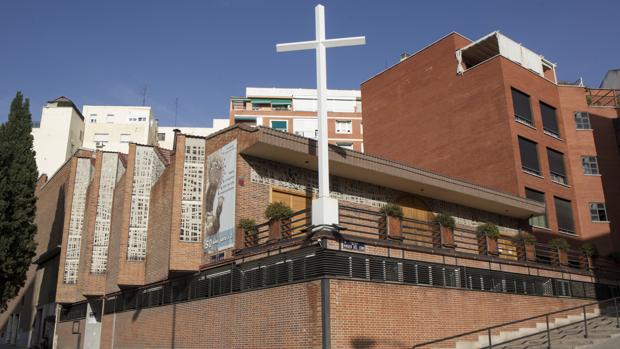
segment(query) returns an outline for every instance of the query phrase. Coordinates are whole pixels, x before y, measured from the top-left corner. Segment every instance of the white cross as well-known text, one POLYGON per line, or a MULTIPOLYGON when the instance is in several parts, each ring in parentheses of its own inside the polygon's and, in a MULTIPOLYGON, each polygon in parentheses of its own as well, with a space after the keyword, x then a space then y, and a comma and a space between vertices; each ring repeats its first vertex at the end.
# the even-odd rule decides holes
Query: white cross
POLYGON ((361 45, 365 44, 365 36, 334 39, 325 39, 325 18, 323 5, 317 5, 315 8, 315 23, 316 39, 312 41, 299 42, 280 44, 275 45, 277 52, 283 52, 316 49, 317 102, 317 116, 319 121, 318 132, 318 161, 319 183, 319 196, 317 200, 313 200, 312 211, 312 224, 315 226, 324 226, 338 224, 338 210, 337 199, 330 199, 329 179, 328 136, 327 113, 327 89, 326 58, 326 48, 361 45))

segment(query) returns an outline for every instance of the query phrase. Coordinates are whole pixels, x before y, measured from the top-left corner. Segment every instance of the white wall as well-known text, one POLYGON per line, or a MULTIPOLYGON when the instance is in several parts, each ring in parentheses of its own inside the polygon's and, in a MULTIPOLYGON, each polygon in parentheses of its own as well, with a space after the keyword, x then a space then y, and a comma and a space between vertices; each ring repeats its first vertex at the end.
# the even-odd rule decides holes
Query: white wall
POLYGON ((82 141, 84 130, 84 124, 80 116, 74 108, 70 107, 57 107, 51 103, 42 108, 40 127, 33 130, 33 143, 36 154, 36 159, 39 175, 46 174, 50 177, 72 156, 74 152, 82 146, 82 141))
MULTIPOLYGON (((246 98, 256 97, 257 98, 292 98, 292 106, 294 111, 308 111, 317 112, 317 95, 315 89, 266 88, 246 87, 246 98)), ((361 112, 359 100, 361 97, 361 92, 358 90, 328 90, 327 94, 328 104, 328 111, 335 112, 361 112)))
POLYGON ((163 141, 159 141, 159 147, 171 150, 173 149, 174 134, 173 130, 178 128, 181 132, 183 134, 195 136, 201 136, 205 137, 212 133, 216 132, 229 126, 230 122, 229 119, 213 119, 213 127, 209 128, 189 127, 182 127, 166 126, 158 127, 157 132, 158 134, 163 133, 165 138, 163 141))
POLYGON ((127 153, 129 142, 147 145, 157 145, 156 137, 157 123, 153 115, 151 107, 145 106, 97 106, 85 105, 83 108, 83 114, 85 118, 85 126, 83 147, 92 149, 96 149, 100 140, 107 139, 103 144, 102 150, 127 153))

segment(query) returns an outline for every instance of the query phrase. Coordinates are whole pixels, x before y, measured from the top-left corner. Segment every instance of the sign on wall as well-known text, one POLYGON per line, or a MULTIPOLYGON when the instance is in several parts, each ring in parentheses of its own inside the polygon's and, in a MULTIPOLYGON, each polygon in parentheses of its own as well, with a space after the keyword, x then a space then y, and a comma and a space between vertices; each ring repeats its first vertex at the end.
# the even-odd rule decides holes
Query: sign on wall
POLYGON ((204 241, 203 245, 205 252, 211 253, 223 250, 234 246, 234 239, 236 175, 236 166, 237 144, 236 140, 234 140, 207 157, 207 177, 205 183, 205 228, 204 241))

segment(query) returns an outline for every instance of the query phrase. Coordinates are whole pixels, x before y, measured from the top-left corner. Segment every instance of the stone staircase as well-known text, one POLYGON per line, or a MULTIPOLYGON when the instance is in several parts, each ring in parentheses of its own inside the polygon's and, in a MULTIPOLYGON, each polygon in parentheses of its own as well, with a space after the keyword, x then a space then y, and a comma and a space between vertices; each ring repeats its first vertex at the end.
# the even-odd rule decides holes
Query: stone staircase
MULTIPOLYGON (((585 332, 583 315, 571 315, 555 317, 549 324, 551 343, 550 348, 555 349, 586 348, 598 349, 597 345, 617 341, 616 345, 606 346, 601 346, 600 349, 609 349, 613 348, 620 349, 620 328, 616 327, 617 321, 614 313, 605 311, 602 312, 598 309, 592 309, 591 312, 586 312, 588 331, 588 338, 584 337, 585 332)), ((538 349, 549 348, 548 343, 547 326, 545 320, 542 318, 523 327, 513 330, 502 331, 491 336, 492 348, 489 344, 488 334, 480 334, 476 340, 458 340, 452 349, 484 349, 488 348, 501 349, 538 349)))

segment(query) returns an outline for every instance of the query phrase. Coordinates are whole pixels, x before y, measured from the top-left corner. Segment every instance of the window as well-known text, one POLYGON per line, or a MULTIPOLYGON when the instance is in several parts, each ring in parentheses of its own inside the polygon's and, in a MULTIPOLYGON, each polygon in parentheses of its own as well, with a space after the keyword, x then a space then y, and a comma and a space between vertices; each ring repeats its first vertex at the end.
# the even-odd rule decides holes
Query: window
MULTIPOLYGON (((542 192, 534 190, 529 188, 525 188, 525 194, 526 198, 535 201, 540 202, 544 204, 545 202, 545 194, 542 192)), ((548 228, 547 219, 546 213, 539 216, 534 216, 529 219, 530 225, 537 227, 548 228)))
POLYGON ((605 204, 603 203, 590 203, 589 206, 591 216, 591 220, 594 222, 604 222, 608 221, 605 204))
POLYGON ((540 108, 542 117, 543 125, 544 132, 552 135, 558 137, 560 136, 557 120, 556 113, 556 109, 553 107, 542 102, 540 102, 540 108))
POLYGON ((271 128, 281 131, 286 132, 288 131, 288 122, 285 120, 272 120, 271 123, 271 128))
POLYGON ((589 113, 585 112, 575 112, 574 114, 576 126, 576 129, 587 130, 591 129, 590 121, 589 117, 589 113))
POLYGON ((121 134, 120 137, 120 142, 123 143, 129 143, 130 141, 130 134, 121 134))
POLYGON ((529 96, 513 88, 512 91, 513 106, 516 120, 517 120, 533 127, 533 122, 529 96))
POLYGON ((549 148, 547 148, 548 161, 549 163, 551 179, 553 181, 564 185, 568 184, 565 169, 564 163, 563 154, 559 152, 549 148))
POLYGON ((589 175, 596 175, 600 174, 598 166, 597 157, 593 156, 583 156, 581 157, 584 174, 589 175))
POLYGON ((540 175, 540 170, 538 157, 537 150, 537 145, 536 143, 521 137, 518 138, 521 158, 522 167, 525 171, 540 175))
POLYGON ((94 136, 94 141, 97 142, 108 142, 109 134, 107 133, 95 133, 94 136))
POLYGON ((554 201, 557 221, 558 225, 558 229, 563 232, 574 233, 574 225, 572 211, 571 202, 562 198, 554 197, 554 201))
POLYGON ((165 138, 166 134, 164 133, 157 133, 157 137, 158 141, 165 141, 166 137, 165 138))
POLYGON ((146 117, 138 117, 138 121, 146 121, 146 117))
POLYGON ((344 148, 353 150, 353 143, 346 143, 342 142, 341 144, 340 142, 335 144, 338 146, 344 148))
POLYGON ((337 120, 336 123, 336 133, 343 133, 348 134, 352 133, 352 121, 350 120, 337 120))
POLYGON ((96 117, 91 117, 93 118, 90 118, 89 122, 92 123, 96 123, 97 122, 96 117))

